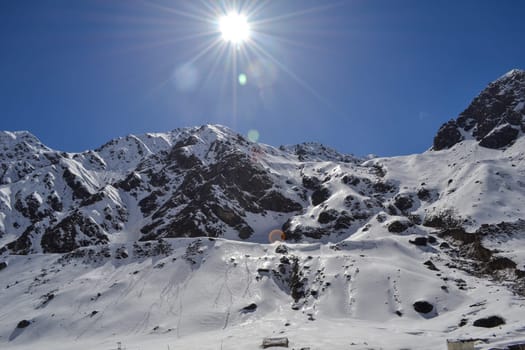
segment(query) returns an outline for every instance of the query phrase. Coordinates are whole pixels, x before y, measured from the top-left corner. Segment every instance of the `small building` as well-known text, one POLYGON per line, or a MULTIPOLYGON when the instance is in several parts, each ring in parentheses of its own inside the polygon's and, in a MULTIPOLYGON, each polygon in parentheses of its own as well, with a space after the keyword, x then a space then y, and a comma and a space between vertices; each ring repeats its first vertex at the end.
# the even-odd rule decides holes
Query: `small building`
POLYGON ((477 339, 457 339, 453 340, 447 340, 447 350, 475 350, 474 344, 479 340, 477 339))
POLYGON ((284 337, 280 337, 282 338, 264 338, 263 341, 262 346, 263 348, 276 347, 284 347, 288 348, 289 342, 288 338, 284 337))

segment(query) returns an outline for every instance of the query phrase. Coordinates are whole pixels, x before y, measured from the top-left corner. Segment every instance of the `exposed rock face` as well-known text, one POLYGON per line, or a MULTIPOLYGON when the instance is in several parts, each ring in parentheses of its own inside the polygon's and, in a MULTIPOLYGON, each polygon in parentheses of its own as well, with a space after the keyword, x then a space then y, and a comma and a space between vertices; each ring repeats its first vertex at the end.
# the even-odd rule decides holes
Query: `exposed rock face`
POLYGON ((433 149, 437 151, 440 150, 449 148, 463 140, 463 137, 460 132, 456 120, 451 120, 441 126, 437 134, 434 138, 433 145, 433 149))
POLYGON ((44 232, 41 240, 41 244, 44 252, 55 253, 63 253, 68 252, 80 247, 85 246, 107 243, 108 239, 101 228, 95 221, 90 218, 85 217, 77 212, 75 212, 61 221, 56 226, 50 227, 44 232))
MULTIPOLYGON (((187 170, 181 185, 174 191, 164 193, 161 188, 153 192, 139 203, 145 216, 151 214, 152 223, 141 229, 145 240, 167 237, 222 236, 228 227, 237 231, 239 236, 244 239, 249 238, 254 231, 246 221, 246 212, 259 213, 270 211, 289 213, 303 209, 300 204, 284 196, 281 192, 273 190, 273 181, 264 168, 243 154, 236 151, 234 145, 225 142, 215 141, 209 149, 220 149, 220 153, 216 155, 215 163, 205 166, 196 158, 188 162, 187 157, 178 156, 175 158, 176 164, 187 170), (183 207, 178 213, 171 215, 172 208, 183 207), (164 195, 164 204, 158 206, 159 198, 164 195)), ((169 160, 173 160, 172 155, 176 153, 173 149, 168 156, 169 160)), ((173 170, 167 169, 168 173, 173 170)))
POLYGON ((481 146, 494 149, 498 149, 510 146, 525 129, 525 71, 519 70, 512 70, 491 84, 477 96, 464 112, 460 114, 456 120, 452 120, 444 124, 439 130, 434 139, 433 149, 437 151, 451 147, 464 139, 463 135, 469 135, 478 141, 481 146))
MULTIPOLYGON (((14 233, 15 239, 4 245, 3 249, 22 254, 42 251, 58 253, 70 251, 88 245, 106 244, 112 234, 122 231, 129 225, 139 228, 141 240, 154 240, 164 237, 227 236, 233 238, 249 239, 255 232, 249 217, 283 216, 276 229, 289 218, 303 210, 309 195, 319 205, 330 197, 329 189, 318 178, 304 179, 304 184, 285 178, 263 162, 267 156, 292 157, 293 161, 334 161, 357 164, 357 158, 341 154, 320 144, 305 144, 277 149, 252 143, 228 129, 220 126, 204 126, 195 128, 180 129, 164 134, 133 135, 113 140, 93 151, 71 154, 54 151, 41 144, 34 136, 26 132, 0 132, 0 167, 1 183, 14 186, 10 197, 0 198, 0 230, 1 236, 14 233)), ((320 237, 333 227, 340 229, 348 228, 350 219, 344 213, 337 212, 333 223, 331 215, 323 214, 320 219, 327 227, 313 235, 320 237)))

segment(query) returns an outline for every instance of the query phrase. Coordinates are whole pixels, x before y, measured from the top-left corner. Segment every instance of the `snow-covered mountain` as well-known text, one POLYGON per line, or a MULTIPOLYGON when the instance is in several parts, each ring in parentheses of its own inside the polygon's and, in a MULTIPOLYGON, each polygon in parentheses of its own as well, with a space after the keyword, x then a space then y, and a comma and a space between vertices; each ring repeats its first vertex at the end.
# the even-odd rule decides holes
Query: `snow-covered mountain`
POLYGON ((449 338, 481 338, 480 349, 525 340, 522 317, 525 306, 525 105, 525 71, 513 70, 489 85, 458 118, 441 126, 429 151, 411 156, 363 159, 313 143, 276 147, 251 142, 224 126, 212 125, 115 139, 93 151, 66 153, 50 149, 28 132, 0 132, 0 289, 0 347, 5 348, 55 348, 106 349, 121 341, 133 348, 152 349, 162 347, 209 349, 256 349, 264 336, 288 336, 293 348, 333 349, 442 349, 449 338), (287 241, 269 244, 269 232, 282 229, 287 241), (485 322, 496 328, 478 327, 485 322))
POLYGON ((524 117, 525 109, 525 71, 514 69, 488 85, 459 116, 456 120, 452 120, 442 126, 434 139, 433 149, 438 150, 449 148, 463 140, 474 139, 483 147, 497 149, 507 147, 515 142, 525 131, 525 121, 524 117))

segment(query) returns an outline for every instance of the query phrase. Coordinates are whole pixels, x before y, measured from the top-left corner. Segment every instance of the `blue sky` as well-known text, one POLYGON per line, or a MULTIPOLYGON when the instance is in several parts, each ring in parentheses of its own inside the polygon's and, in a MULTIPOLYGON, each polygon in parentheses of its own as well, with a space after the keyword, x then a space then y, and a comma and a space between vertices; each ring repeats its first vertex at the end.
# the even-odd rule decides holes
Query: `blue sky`
POLYGON ((257 129, 260 142, 276 145, 313 141, 327 144, 343 152, 358 154, 398 155, 421 152, 430 147, 434 135, 442 123, 457 116, 488 83, 513 68, 525 69, 525 2, 506 0, 409 1, 349 0, 344 1, 280 0, 235 2, 158 0, 131 1, 28 0, 26 1, 0 1, 0 130, 29 130, 49 146, 66 151, 80 151, 97 147, 110 139, 132 133, 161 132, 180 127, 214 123, 223 124, 243 134, 257 129), (228 8, 239 8, 251 13, 253 40, 235 49, 221 41, 216 18, 228 8), (241 86, 237 81, 238 74, 245 74, 248 82, 241 86), (205 52, 206 45, 215 45, 205 52))

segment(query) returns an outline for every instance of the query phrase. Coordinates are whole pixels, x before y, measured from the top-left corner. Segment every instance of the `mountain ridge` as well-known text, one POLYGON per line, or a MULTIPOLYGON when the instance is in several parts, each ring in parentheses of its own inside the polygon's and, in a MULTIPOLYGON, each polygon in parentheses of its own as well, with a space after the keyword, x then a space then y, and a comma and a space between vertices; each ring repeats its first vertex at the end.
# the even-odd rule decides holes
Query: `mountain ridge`
MULTIPOLYGON (((181 128, 165 133, 149 133, 116 138, 95 149, 79 153, 68 153, 52 150, 27 131, 0 133, 0 146, 4 151, 0 160, 0 183, 3 187, 0 206, 3 216, 0 221, 0 247, 19 253, 40 252, 67 252, 85 245, 104 244, 130 234, 134 239, 149 240, 170 237, 207 236, 264 241, 265 233, 275 229, 282 229, 290 240, 319 239, 334 241, 353 235, 365 227, 368 220, 381 213, 410 218, 412 224, 424 223, 432 215, 448 209, 449 197, 456 197, 462 190, 452 191, 441 184, 445 179, 435 182, 433 190, 413 181, 408 192, 401 188, 399 178, 391 177, 388 164, 394 164, 396 159, 418 159, 417 155, 367 160, 350 155, 345 155, 318 143, 312 143, 275 147, 252 142, 224 126, 206 125, 199 127, 181 128), (421 191, 434 192, 437 197, 426 201, 419 198, 421 191), (429 206, 434 201, 442 205, 429 206)), ((512 70, 489 85, 455 121, 444 124, 436 134, 433 151, 422 154, 419 158, 432 158, 432 152, 439 151, 445 139, 452 155, 460 142, 463 154, 456 156, 467 162, 480 161, 471 157, 469 153, 480 153, 468 142, 475 141, 481 148, 494 149, 501 148, 513 158, 520 159, 519 147, 521 131, 503 147, 491 147, 507 142, 507 129, 518 130, 508 122, 525 120, 525 86, 525 71, 512 70), (504 114, 494 118, 494 108, 504 114), (509 110, 515 118, 510 121, 509 110), (471 137, 462 136, 471 131, 471 137), (462 137, 449 137, 451 133, 462 137)), ((467 223, 471 220, 474 226, 493 222, 488 218, 470 220, 480 211, 468 208, 457 198, 457 203, 467 223)), ((501 153, 490 153, 487 159, 502 158, 501 153)), ((519 189, 521 182, 517 173, 514 185, 519 189)), ((516 211, 511 210, 510 218, 518 218, 516 211)), ((437 156, 447 163, 449 156, 437 156)), ((474 190, 469 183, 466 195, 474 190)), ((488 169, 479 170, 486 178, 488 169)))
MULTIPOLYGON (((520 133, 504 147, 487 147, 486 138, 506 140, 498 122, 510 123, 506 112, 516 109, 523 96, 519 71, 506 74, 500 79, 517 82, 517 92, 505 91, 504 116, 493 116, 494 94, 488 92, 473 102, 483 118, 464 112, 453 128, 462 138, 449 140, 446 148, 405 156, 363 159, 314 143, 277 147, 252 142, 223 126, 209 125, 114 139, 96 149, 74 154, 49 149, 28 132, 0 132, 0 273, 3 283, 0 298, 0 347, 9 349, 52 348, 105 349, 120 341, 148 350, 174 344, 178 348, 217 349, 257 349, 263 336, 287 336, 293 348, 363 348, 406 349, 411 348, 442 349, 446 339, 483 339, 482 349, 507 346, 525 338, 522 319, 525 291, 525 229, 522 210, 525 206, 525 137, 520 133), (493 126, 478 140, 473 134, 484 125, 493 126), (281 241, 271 243, 269 234, 276 230, 281 241)), ((442 126, 436 137, 448 137, 442 126)))

